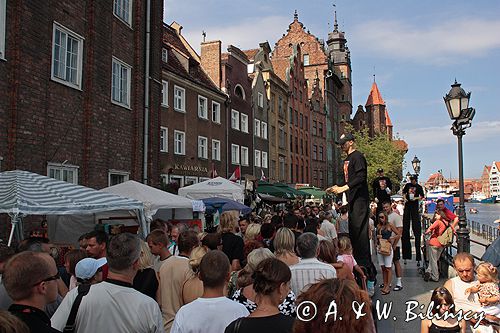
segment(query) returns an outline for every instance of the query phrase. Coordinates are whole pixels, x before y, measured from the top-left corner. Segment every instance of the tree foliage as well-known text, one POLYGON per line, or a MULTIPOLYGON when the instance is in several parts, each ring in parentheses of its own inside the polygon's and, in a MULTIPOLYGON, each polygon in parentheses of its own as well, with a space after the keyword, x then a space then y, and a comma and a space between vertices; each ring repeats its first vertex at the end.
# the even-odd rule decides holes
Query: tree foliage
POLYGON ((397 148, 393 141, 389 140, 388 136, 381 134, 377 134, 373 137, 370 137, 367 127, 358 132, 349 124, 346 128, 346 132, 351 132, 355 138, 356 149, 364 154, 368 165, 368 183, 371 191, 371 185, 374 179, 377 177, 376 170, 380 168, 384 169, 384 174, 391 179, 393 186, 392 192, 395 193, 399 190, 401 182, 403 178, 402 174, 405 151, 397 148))

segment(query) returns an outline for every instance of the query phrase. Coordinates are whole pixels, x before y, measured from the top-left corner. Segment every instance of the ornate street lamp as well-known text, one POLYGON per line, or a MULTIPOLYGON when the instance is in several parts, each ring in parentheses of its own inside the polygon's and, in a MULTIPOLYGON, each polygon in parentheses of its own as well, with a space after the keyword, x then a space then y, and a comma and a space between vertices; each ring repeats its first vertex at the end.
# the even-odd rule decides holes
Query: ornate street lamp
POLYGON ((467 93, 461 88, 461 84, 457 83, 455 79, 455 83, 451 85, 451 89, 448 94, 443 97, 450 117, 453 122, 451 129, 454 135, 457 136, 458 142, 459 182, 459 196, 460 194, 458 211, 459 221, 459 228, 457 232, 457 238, 458 252, 465 252, 470 253, 470 240, 469 231, 467 227, 466 215, 464 201, 463 157, 462 138, 465 134, 465 129, 470 127, 473 118, 475 114, 475 109, 468 106, 471 93, 467 93))
POLYGON ((420 163, 421 161, 417 158, 416 154, 412 161, 412 165, 413 169, 417 176, 419 175, 420 171, 420 163))

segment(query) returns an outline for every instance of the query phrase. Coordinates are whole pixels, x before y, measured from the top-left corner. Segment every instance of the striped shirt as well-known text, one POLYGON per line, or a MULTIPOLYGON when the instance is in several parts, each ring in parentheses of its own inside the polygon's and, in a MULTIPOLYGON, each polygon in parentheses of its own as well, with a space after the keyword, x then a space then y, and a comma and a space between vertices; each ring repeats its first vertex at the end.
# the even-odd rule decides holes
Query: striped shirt
POLYGON ((315 258, 309 258, 307 259, 301 259, 299 263, 294 265, 290 266, 291 274, 292 272, 291 283, 291 288, 295 294, 295 295, 299 295, 309 284, 313 284, 321 280, 325 279, 336 278, 336 270, 332 265, 321 262, 315 258))

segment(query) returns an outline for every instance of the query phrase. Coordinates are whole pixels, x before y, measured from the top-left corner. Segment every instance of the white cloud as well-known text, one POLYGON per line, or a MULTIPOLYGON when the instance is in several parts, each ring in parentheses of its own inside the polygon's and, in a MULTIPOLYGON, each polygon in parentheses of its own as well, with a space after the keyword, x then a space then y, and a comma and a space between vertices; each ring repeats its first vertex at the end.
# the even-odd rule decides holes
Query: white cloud
MULTIPOLYGON (((435 146, 454 144, 457 140, 450 129, 452 125, 447 125, 445 126, 428 127, 422 128, 405 129, 399 131, 401 138, 405 140, 412 149, 418 148, 437 147, 435 146)), ((481 142, 487 140, 498 140, 500 124, 500 120, 474 123, 471 128, 467 129, 464 138, 468 143, 481 142)))
MULTIPOLYGON (((207 34, 207 40, 221 40, 223 43, 223 53, 229 45, 235 45, 243 50, 248 49, 258 48, 259 43, 270 40, 271 48, 274 48, 274 42, 278 40, 286 30, 290 22, 290 18, 282 16, 267 16, 269 17, 250 18, 242 20, 237 24, 233 24, 205 27, 203 29, 207 34)), ((199 50, 202 39, 201 30, 195 32, 192 27, 187 27, 183 30, 183 34, 194 49, 199 50)))
POLYGON ((446 65, 459 63, 471 57, 476 58, 483 56, 491 50, 500 48, 500 20, 484 20, 467 18, 460 20, 450 20, 433 25, 420 23, 411 25, 405 22, 397 20, 390 21, 386 20, 375 20, 363 23, 354 28, 350 42, 370 51, 370 55, 376 53, 382 56, 406 60, 410 60, 420 63, 432 63, 438 65, 446 65))

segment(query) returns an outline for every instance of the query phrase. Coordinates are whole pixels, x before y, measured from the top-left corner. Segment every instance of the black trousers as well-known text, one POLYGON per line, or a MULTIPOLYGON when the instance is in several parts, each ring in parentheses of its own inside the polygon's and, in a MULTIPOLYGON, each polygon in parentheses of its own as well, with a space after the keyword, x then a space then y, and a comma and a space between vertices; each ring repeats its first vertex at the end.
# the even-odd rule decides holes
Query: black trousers
POLYGON ((407 203, 404 208, 403 221, 402 246, 403 259, 412 259, 412 255, 410 237, 410 220, 411 222, 411 226, 415 239, 415 244, 416 260, 421 262, 421 239, 422 229, 420 221, 419 208, 419 204, 411 204, 407 203))
POLYGON ((349 202, 349 212, 348 216, 349 222, 349 234, 353 249, 353 255, 359 265, 365 267, 370 271, 373 265, 371 258, 369 236, 369 199, 358 198, 349 202))

